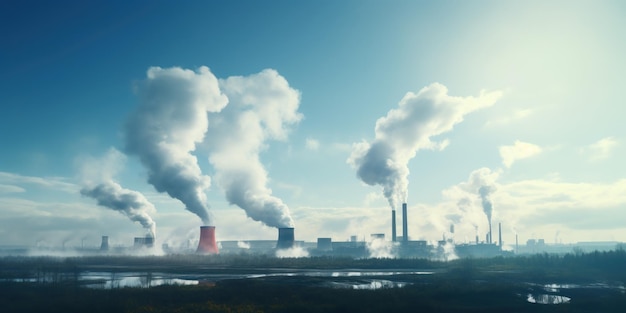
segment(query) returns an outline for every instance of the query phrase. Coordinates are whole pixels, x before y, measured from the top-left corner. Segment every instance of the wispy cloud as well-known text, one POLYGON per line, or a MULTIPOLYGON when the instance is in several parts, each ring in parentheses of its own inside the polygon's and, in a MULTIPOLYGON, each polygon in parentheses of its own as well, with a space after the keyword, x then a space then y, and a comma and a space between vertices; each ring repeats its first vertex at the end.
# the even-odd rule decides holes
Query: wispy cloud
POLYGON ((490 120, 485 123, 485 127, 491 127, 507 125, 526 118, 532 115, 535 111, 532 109, 519 109, 514 111, 510 114, 506 116, 501 117, 490 120))
POLYGON ((18 186, 10 185, 0 184, 0 194, 18 193, 25 192, 25 189, 18 186))
POLYGON ((305 144, 306 149, 309 150, 316 151, 318 150, 320 146, 320 142, 318 140, 311 138, 307 138, 305 144))
POLYGON ((598 161, 603 160, 609 158, 612 154, 613 150, 618 146, 618 141, 613 137, 606 137, 594 143, 584 147, 580 149, 580 153, 588 157, 589 161, 598 161))
POLYGON ((537 145, 517 140, 514 145, 502 146, 499 148, 499 152, 502 159, 503 164, 508 168, 510 168, 514 162, 540 154, 542 152, 542 148, 537 145))
POLYGON ((67 178, 57 177, 45 177, 27 176, 13 173, 5 172, 0 172, 0 183, 24 189, 21 185, 34 185, 55 190, 71 193, 77 193, 80 188, 75 184, 67 182, 67 178))

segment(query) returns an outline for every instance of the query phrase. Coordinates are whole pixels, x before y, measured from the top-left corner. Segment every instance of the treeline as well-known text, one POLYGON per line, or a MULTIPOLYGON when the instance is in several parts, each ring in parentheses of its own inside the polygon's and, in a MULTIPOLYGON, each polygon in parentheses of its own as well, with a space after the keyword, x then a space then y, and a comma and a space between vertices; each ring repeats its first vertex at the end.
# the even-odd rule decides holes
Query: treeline
POLYGON ((541 254, 505 257, 462 259, 447 262, 422 259, 355 259, 342 257, 278 258, 272 256, 260 255, 177 255, 155 256, 93 256, 64 258, 58 257, 0 257, 0 279, 7 280, 25 278, 40 282, 49 282, 76 279, 81 271, 106 271, 113 272, 136 271, 146 272, 155 271, 171 273, 207 273, 211 272, 230 273, 237 273, 241 271, 263 273, 270 269, 400 269, 456 271, 469 275, 474 272, 492 271, 497 272, 514 271, 527 273, 538 280, 543 277, 550 279, 560 276, 570 276, 575 278, 594 277, 626 281, 626 251, 621 249, 611 251, 584 253, 574 253, 562 255, 548 254, 541 254))

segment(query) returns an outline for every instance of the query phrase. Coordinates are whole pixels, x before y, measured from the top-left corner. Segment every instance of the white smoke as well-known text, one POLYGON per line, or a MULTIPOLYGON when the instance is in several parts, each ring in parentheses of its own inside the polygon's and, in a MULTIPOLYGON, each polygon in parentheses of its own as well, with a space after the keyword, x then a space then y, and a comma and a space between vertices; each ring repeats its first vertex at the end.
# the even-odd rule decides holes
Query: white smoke
POLYGON ((119 170, 125 158, 123 154, 112 147, 102 159, 90 158, 85 158, 79 161, 81 169, 80 174, 83 186, 80 191, 82 195, 87 196, 96 200, 98 205, 117 211, 125 215, 132 221, 140 223, 146 229, 147 229, 152 237, 156 239, 156 225, 149 214, 155 212, 154 206, 139 192, 123 188, 118 183, 114 181, 114 176, 119 170))
POLYGON ((456 253, 455 249, 455 245, 453 241, 448 241, 443 245, 442 249, 443 255, 442 254, 443 260, 444 261, 450 261, 455 260, 459 258, 456 253))
POLYGON ((217 79, 207 67, 200 67, 196 72, 179 68, 164 69, 152 66, 147 73, 147 79, 137 85, 137 92, 140 98, 139 105, 126 124, 126 151, 137 156, 148 171, 148 182, 154 186, 157 191, 164 192, 184 203, 186 209, 196 214, 207 225, 211 224, 205 191, 210 185, 210 178, 202 174, 195 156, 191 154, 196 148, 196 144, 203 140, 208 126, 207 112, 218 112, 226 106, 228 99, 220 92, 217 79))
POLYGON ((250 249, 251 247, 250 243, 241 241, 238 241, 237 244, 238 248, 245 249, 250 249))
POLYGON ((287 249, 282 249, 276 250, 276 257, 281 258, 296 258, 309 257, 309 252, 305 249, 299 246, 294 246, 294 247, 287 249))
POLYGON ((267 187, 268 174, 259 158, 259 154, 265 147, 268 140, 283 140, 287 138, 288 127, 300 121, 302 116, 298 111, 300 96, 298 91, 290 87, 287 81, 274 70, 266 69, 259 73, 247 77, 235 76, 220 81, 220 86, 229 100, 229 105, 218 114, 210 114, 209 134, 206 141, 210 153, 209 160, 216 172, 215 179, 224 191, 229 202, 245 210, 247 216, 270 227, 295 227, 287 205, 282 200, 272 195, 272 190, 267 187))
POLYGON ((118 211, 126 216, 132 221, 139 223, 150 232, 150 234, 154 239, 156 236, 156 224, 147 212, 155 212, 154 206, 139 192, 123 188, 118 183, 111 181, 107 181, 91 187, 85 187, 80 191, 82 195, 90 197, 96 200, 98 205, 118 211))
POLYGON ((390 110, 385 117, 379 118, 376 123, 374 141, 370 143, 365 141, 353 144, 353 150, 348 162, 357 169, 357 176, 364 182, 370 185, 379 185, 383 187, 383 192, 392 208, 397 208, 400 203, 407 202, 409 168, 408 163, 420 149, 443 149, 450 143, 446 140, 435 142, 431 138, 449 131, 457 124, 463 121, 465 115, 479 109, 491 106, 500 98, 502 92, 483 92, 477 97, 449 97, 447 88, 441 84, 435 83, 422 89, 416 94, 412 92, 407 93, 399 103, 398 108, 390 110))
POLYGON ((369 253, 369 258, 394 258, 396 257, 393 250, 394 247, 392 242, 387 241, 383 238, 373 238, 372 240, 366 243, 366 247, 369 253))
MULTIPOLYGON (((473 231, 477 234, 479 230, 482 233, 488 233, 488 225, 494 213, 494 207, 492 199, 495 193, 500 188, 497 181, 502 171, 501 169, 494 171, 488 168, 480 168, 471 172, 467 180, 442 191, 442 194, 446 201, 440 205, 432 212, 437 212, 437 216, 442 216, 436 220, 442 223, 442 227, 451 222, 458 226, 459 235, 464 232, 469 233, 473 231)), ((485 237, 480 236, 481 240, 485 237)))

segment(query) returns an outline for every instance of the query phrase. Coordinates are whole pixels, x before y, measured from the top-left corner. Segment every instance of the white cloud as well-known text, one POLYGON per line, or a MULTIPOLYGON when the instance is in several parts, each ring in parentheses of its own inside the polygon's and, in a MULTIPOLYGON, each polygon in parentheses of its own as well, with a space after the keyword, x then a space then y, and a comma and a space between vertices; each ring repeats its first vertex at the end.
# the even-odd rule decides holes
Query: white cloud
POLYGON ((11 185, 0 184, 0 194, 16 193, 20 193, 25 192, 25 189, 21 187, 17 186, 11 185))
POLYGON ((613 137, 606 137, 588 146, 581 148, 580 151, 583 154, 587 156, 590 161, 598 161, 609 158, 614 150, 618 145, 618 141, 613 137))
POLYGON ((305 144, 306 149, 310 150, 315 151, 319 149, 320 145, 319 141, 311 138, 307 138, 305 144))
POLYGON ((542 152, 542 148, 540 146, 533 144, 516 140, 514 145, 504 146, 499 147, 500 156, 501 156, 503 164, 508 168, 510 168, 514 162, 540 154, 542 152))
MULTIPOLYGON (((65 192, 70 193, 77 193, 80 189, 77 185, 72 183, 68 183, 66 178, 56 177, 44 177, 26 176, 18 174, 5 172, 0 172, 0 182, 9 185, 34 185, 41 187, 65 192)), ((15 187, 21 188, 20 186, 15 187)))

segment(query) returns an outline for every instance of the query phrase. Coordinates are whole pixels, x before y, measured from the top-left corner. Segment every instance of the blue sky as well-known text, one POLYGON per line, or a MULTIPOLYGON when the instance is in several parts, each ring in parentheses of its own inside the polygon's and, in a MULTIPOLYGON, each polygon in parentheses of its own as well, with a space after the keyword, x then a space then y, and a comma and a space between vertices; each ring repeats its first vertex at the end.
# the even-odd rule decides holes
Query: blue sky
MULTIPOLYGON (((380 185, 369 186, 357 177, 357 169, 348 163, 356 143, 373 142, 377 120, 389 114, 409 92, 416 94, 436 82, 446 87, 448 96, 467 98, 491 91, 500 94, 495 103, 466 113, 451 128, 429 138, 436 142, 448 141, 446 147, 417 149, 407 164, 410 237, 417 239, 438 240, 452 222, 458 223, 456 241, 485 234, 487 221, 472 177, 483 175, 492 188, 493 221, 503 223, 505 241, 512 242, 516 231, 523 238, 544 238, 548 241, 626 240, 626 182, 624 162, 626 130, 622 121, 626 111, 623 89, 626 66, 626 5, 619 1, 506 1, 389 1, 188 1, 181 4, 162 1, 115 2, 103 1, 6 1, 0 4, 0 108, 0 244, 60 244, 64 239, 75 244, 83 239, 96 245, 104 233, 120 245, 145 232, 141 225, 81 194, 85 160, 103 160, 112 147, 122 152, 113 178, 122 187, 142 193, 155 207, 150 214, 156 223, 158 239, 173 244, 195 239, 201 220, 178 202, 148 183, 148 170, 137 154, 126 153, 127 122, 141 104, 140 89, 150 67, 187 69, 196 73, 204 65, 221 82, 233 76, 252 77, 266 69, 275 70, 299 96, 296 111, 302 118, 284 125, 285 138, 265 138, 256 149, 272 195, 288 205, 298 238, 308 240, 326 236, 341 241, 352 235, 365 237, 372 233, 389 233, 390 210, 380 185)), ((214 163, 209 160, 218 131, 209 132, 193 153, 204 176, 211 176, 211 187, 204 191, 218 230, 218 239, 275 239, 277 230, 247 217, 245 212, 228 201, 214 163)), ((276 109, 286 105, 278 100, 276 109)))

